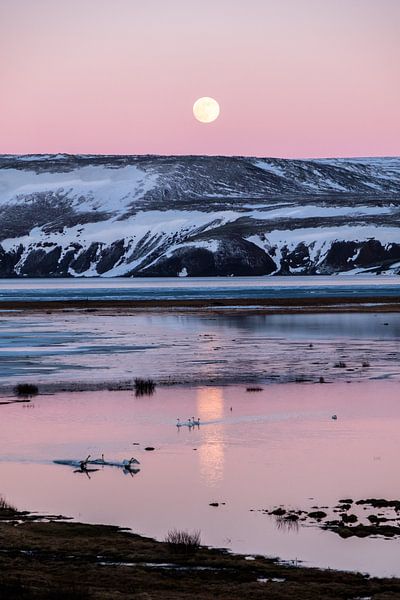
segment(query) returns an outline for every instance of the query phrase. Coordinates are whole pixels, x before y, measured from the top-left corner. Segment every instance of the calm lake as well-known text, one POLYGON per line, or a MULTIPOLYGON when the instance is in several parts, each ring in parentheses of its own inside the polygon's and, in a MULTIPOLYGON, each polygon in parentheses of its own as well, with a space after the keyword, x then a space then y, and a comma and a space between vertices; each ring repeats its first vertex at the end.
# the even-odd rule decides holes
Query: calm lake
POLYGON ((30 314, 0 313, 0 387, 34 378, 36 383, 89 382, 125 381, 140 376, 150 376, 159 381, 198 384, 246 382, 287 382, 306 379, 317 382, 322 375, 327 381, 400 378, 400 313, 272 314, 212 314, 208 311, 163 313, 147 311, 126 315, 61 312, 30 314))
MULTIPOLYGON (((316 566, 365 571, 375 575, 400 575, 400 540, 342 538, 308 523, 290 530, 282 528, 275 518, 260 511, 278 506, 309 510, 313 506, 333 506, 342 498, 400 498, 398 459, 400 452, 400 313, 260 314, 241 311, 142 311, 114 314, 111 310, 100 313, 65 311, 45 313, 0 312, 0 387, 4 397, 16 382, 29 381, 57 393, 35 397, 31 402, 0 405, 0 494, 21 509, 66 515, 83 521, 116 524, 162 540, 171 528, 201 529, 203 543, 249 554, 258 553, 316 566), (118 467, 101 467, 88 475, 52 461, 102 456, 114 462, 136 456, 141 470, 134 476, 118 467), (138 376, 181 385, 159 386, 152 397, 136 398, 131 391, 106 392, 107 382, 131 381, 138 376), (100 391, 67 393, 60 391, 65 385, 96 384, 100 391), (201 427, 177 429, 176 418, 201 417, 201 427), (247 384, 262 383, 262 392, 246 393, 247 384), (146 446, 155 446, 154 452, 144 451, 146 446)), ((399 295, 400 278, 237 278, 205 280, 3 280, 0 285, 0 299, 133 298, 301 297, 308 295, 399 295)))
POLYGON ((45 300, 90 300, 101 299, 138 300, 208 299, 239 298, 303 298, 311 294, 315 297, 338 296, 400 296, 400 276, 360 276, 342 275, 326 277, 322 276, 269 277, 157 278, 112 278, 24 279, 0 279, 0 301, 45 300))
POLYGON ((0 493, 20 508, 67 515, 83 521, 115 524, 130 527, 136 532, 163 539, 168 530, 175 527, 201 530, 203 543, 246 553, 259 553, 325 567, 366 571, 376 575, 400 575, 399 540, 342 538, 313 526, 302 525, 296 530, 281 530, 273 517, 257 511, 263 508, 271 509, 280 504, 300 509, 309 509, 314 505, 335 505, 340 498, 350 497, 354 500, 371 497, 400 498, 400 483, 397 475, 400 450, 400 408, 398 382, 369 381, 358 383, 268 385, 260 393, 246 393, 245 386, 181 387, 159 388, 153 397, 136 398, 132 392, 91 392, 37 397, 29 404, 9 404, 0 407, 0 493), (120 460, 134 456, 140 461, 140 472, 132 476, 119 468, 103 467, 87 476, 69 466, 53 464, 53 459, 83 459, 88 453, 111 460, 120 460), (193 415, 201 419, 201 427, 192 429, 175 427, 176 417, 184 419, 193 415), (227 503, 218 507, 209 506, 210 502, 227 503), (152 453, 143 449, 148 445, 156 447, 152 453), (339 416, 337 422, 330 419, 333 412, 339 416))

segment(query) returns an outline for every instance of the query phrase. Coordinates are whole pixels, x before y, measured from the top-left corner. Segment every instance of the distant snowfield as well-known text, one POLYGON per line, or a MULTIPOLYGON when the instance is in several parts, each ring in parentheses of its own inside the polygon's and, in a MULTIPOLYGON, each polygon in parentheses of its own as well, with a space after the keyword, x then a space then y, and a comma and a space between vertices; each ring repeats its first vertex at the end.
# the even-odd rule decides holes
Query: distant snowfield
POLYGON ((380 267, 387 273, 398 272, 400 261, 400 158, 382 158, 298 160, 217 157, 122 157, 70 156, 61 154, 53 156, 0 157, 0 232, 9 233, 0 243, 0 276, 23 275, 102 277, 149 274, 174 276, 180 274, 195 275, 264 274, 329 274, 342 271, 363 272, 380 267), (50 220, 46 220, 46 212, 50 206, 56 207, 50 220), (331 256, 334 243, 342 244, 335 257, 331 256), (24 214, 29 215, 29 227, 24 227, 24 214), (380 244, 380 249, 369 244, 374 240, 380 244), (205 258, 204 250, 215 258, 205 258), (352 250, 347 245, 350 241, 355 245, 352 250), (369 243, 368 252, 361 249, 369 243))
POLYGON ((118 169, 92 166, 77 169, 71 173, 54 173, 44 172, 34 173, 27 171, 12 169, 2 169, 0 183, 0 206, 11 203, 24 203, 29 196, 37 194, 53 192, 70 198, 75 208, 81 211, 95 208, 114 213, 126 209, 128 203, 142 196, 156 184, 157 177, 147 174, 135 166, 126 166, 118 169))

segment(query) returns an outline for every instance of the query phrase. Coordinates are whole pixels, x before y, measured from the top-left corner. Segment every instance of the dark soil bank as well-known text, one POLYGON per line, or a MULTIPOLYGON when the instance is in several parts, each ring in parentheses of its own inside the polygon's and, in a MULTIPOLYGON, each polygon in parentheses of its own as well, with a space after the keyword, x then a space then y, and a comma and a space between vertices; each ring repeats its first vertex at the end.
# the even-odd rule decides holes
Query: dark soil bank
POLYGON ((173 545, 138 536, 116 527, 65 522, 56 519, 47 522, 26 513, 21 513, 6 505, 0 508, 0 596, 1 600, 18 599, 84 599, 109 600, 119 598, 143 600, 193 600, 235 599, 306 600, 372 598, 376 600, 400 599, 400 579, 371 579, 360 574, 294 567, 279 564, 276 560, 257 557, 251 561, 244 557, 202 547, 187 551, 173 545))

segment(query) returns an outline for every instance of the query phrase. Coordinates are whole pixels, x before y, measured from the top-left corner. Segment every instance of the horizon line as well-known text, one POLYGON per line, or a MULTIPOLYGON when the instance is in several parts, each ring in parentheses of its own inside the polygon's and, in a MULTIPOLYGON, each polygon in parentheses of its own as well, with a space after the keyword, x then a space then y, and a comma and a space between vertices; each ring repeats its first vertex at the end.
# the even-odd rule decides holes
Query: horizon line
POLYGON ((204 157, 213 158, 234 158, 271 160, 297 160, 302 161, 325 160, 351 160, 380 159, 400 159, 400 155, 370 155, 338 156, 316 156, 300 157, 278 156, 254 155, 230 154, 168 154, 146 153, 126 154, 128 153, 82 153, 60 152, 42 152, 38 153, 0 153, 0 158, 9 157, 15 157, 19 158, 30 157, 106 157, 142 157, 177 158, 181 157, 188 158, 204 157))

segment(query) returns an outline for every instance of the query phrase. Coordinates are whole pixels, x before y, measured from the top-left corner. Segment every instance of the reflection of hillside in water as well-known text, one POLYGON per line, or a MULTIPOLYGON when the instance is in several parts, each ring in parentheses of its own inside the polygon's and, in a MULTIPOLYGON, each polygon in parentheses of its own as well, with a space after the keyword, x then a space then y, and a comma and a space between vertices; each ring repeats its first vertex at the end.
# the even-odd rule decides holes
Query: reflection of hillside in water
POLYGON ((201 444, 198 449, 198 454, 200 466, 200 474, 203 481, 210 487, 212 487, 223 478, 224 466, 224 424, 217 421, 222 420, 224 413, 224 405, 223 392, 222 388, 205 387, 197 390, 197 406, 198 414, 201 422, 206 424, 201 429, 201 444))
POLYGON ((151 313, 128 315, 58 314, 22 316, 7 315, 0 319, 0 384, 35 376, 39 383, 68 381, 98 383, 109 381, 128 381, 138 377, 152 377, 158 381, 209 384, 262 381, 285 382, 304 378, 317 382, 322 375, 328 380, 355 380, 380 377, 400 378, 398 366, 400 353, 400 314, 288 314, 263 315, 255 314, 213 314, 206 311, 202 313, 151 313), (344 368, 334 367, 338 363, 346 363, 344 368))

